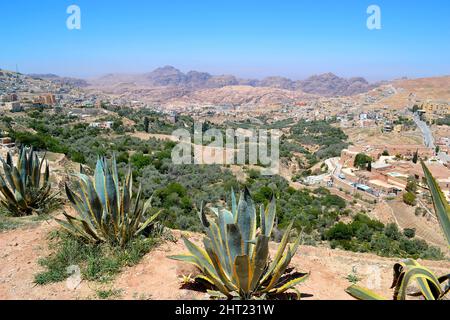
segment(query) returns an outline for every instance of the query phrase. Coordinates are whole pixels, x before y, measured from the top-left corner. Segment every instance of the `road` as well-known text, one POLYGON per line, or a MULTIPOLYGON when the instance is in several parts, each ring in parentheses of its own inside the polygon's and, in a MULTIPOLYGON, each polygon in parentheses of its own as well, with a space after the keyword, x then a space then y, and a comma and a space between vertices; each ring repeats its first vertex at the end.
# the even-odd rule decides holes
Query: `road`
POLYGON ((427 147, 432 149, 434 150, 435 149, 434 138, 432 134, 431 130, 426 123, 427 122, 422 121, 417 114, 414 114, 413 119, 416 124, 422 132, 423 138, 424 138, 424 142, 427 147))

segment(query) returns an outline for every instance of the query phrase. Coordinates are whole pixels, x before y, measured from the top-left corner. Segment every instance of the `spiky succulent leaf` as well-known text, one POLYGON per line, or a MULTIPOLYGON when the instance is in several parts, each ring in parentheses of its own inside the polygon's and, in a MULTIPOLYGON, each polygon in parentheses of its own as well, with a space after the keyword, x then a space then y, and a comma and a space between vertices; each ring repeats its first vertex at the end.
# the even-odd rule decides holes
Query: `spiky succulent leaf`
POLYGON ((66 192, 68 199, 80 216, 75 220, 66 215, 69 224, 58 222, 72 234, 76 228, 76 235, 81 235, 86 240, 93 242, 108 242, 114 245, 124 246, 135 237, 143 233, 159 216, 160 211, 148 217, 147 212, 151 206, 151 197, 142 205, 141 198, 141 186, 134 200, 135 206, 131 206, 133 196, 131 187, 132 183, 131 171, 129 171, 122 186, 119 181, 115 159, 111 161, 112 168, 108 167, 108 162, 103 158, 98 158, 93 179, 82 173, 74 175, 79 179, 73 183, 73 191, 66 183, 66 192))
POLYGON ((435 212, 441 225, 450 247, 450 207, 447 202, 446 198, 432 174, 423 161, 422 160, 421 164, 432 196, 434 208, 435 208, 435 212))
POLYGON ((383 297, 370 290, 360 286, 354 285, 353 285, 346 289, 347 293, 357 299, 362 300, 385 300, 387 299, 383 297))
POLYGON ((170 256, 169 258, 194 264, 203 272, 202 276, 220 292, 219 296, 223 297, 234 298, 238 297, 246 299, 253 298, 263 298, 268 294, 278 294, 290 289, 295 290, 294 286, 305 280, 306 276, 297 277, 287 282, 281 279, 298 247, 300 238, 292 246, 288 246, 289 235, 292 229, 292 224, 288 227, 273 261, 269 261, 269 241, 275 220, 276 206, 274 197, 266 210, 262 206, 260 211, 261 231, 257 236, 256 210, 249 192, 246 188, 241 194, 237 204, 233 190, 231 194, 231 211, 225 209, 211 208, 217 221, 209 221, 201 206, 199 216, 206 233, 203 250, 184 238, 185 244, 191 255, 170 256))
POLYGON ((0 176, 0 204, 14 216, 22 216, 29 215, 34 213, 39 214, 43 212, 47 205, 54 197, 51 193, 51 186, 49 181, 50 169, 44 156, 41 160, 33 148, 22 147, 19 152, 16 164, 14 164, 12 155, 8 152, 5 160, 0 157, 3 167, 3 172, 0 176), (45 169, 43 173, 43 165, 45 162, 45 169))

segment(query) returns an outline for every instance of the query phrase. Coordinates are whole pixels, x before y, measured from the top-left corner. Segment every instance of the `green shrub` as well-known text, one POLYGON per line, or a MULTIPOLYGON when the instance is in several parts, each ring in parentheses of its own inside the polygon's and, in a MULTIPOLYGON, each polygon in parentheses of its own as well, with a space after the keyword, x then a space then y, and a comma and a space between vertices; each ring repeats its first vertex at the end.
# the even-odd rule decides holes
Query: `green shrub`
POLYGON ((403 202, 411 206, 415 206, 416 204, 416 198, 415 194, 414 194, 410 192, 407 192, 403 194, 403 202))

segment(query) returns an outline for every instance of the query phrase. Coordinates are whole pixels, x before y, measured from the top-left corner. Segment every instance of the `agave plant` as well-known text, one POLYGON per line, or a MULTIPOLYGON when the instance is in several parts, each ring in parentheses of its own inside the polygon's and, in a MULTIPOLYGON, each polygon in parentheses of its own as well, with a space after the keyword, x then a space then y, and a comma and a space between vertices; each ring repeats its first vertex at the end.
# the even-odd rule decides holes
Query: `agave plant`
MULTIPOLYGON (((445 275, 438 277, 431 271, 412 259, 408 259, 394 265, 394 279, 391 287, 394 291, 393 300, 405 300, 407 296, 420 296, 427 300, 438 300, 445 299, 450 289, 450 274, 445 275), (407 287, 415 280, 421 290, 407 295, 407 287)), ((438 184, 422 160, 421 164, 432 196, 435 211, 450 247, 450 207, 438 184)), ((349 294, 358 299, 367 300, 379 300, 385 298, 365 288, 359 286, 353 285, 346 290, 349 294)))
POLYGON ((233 190, 231 194, 231 211, 221 208, 212 208, 212 212, 216 215, 215 221, 209 220, 201 207, 199 215, 207 236, 204 239, 204 250, 184 237, 183 238, 185 244, 190 253, 182 255, 173 256, 169 258, 191 263, 198 267, 202 273, 198 278, 203 279, 213 286, 217 290, 208 292, 213 296, 220 297, 249 299, 254 298, 262 298, 268 295, 284 293, 306 279, 308 275, 293 278, 285 275, 286 270, 299 245, 300 236, 294 244, 288 243, 292 227, 292 223, 287 229, 282 239, 277 252, 272 261, 269 260, 269 241, 274 224, 276 212, 276 206, 274 197, 267 208, 260 206, 260 228, 257 229, 257 219, 255 206, 248 190, 246 188, 241 194, 238 204, 233 190))
POLYGON ((122 187, 120 185, 115 157, 113 156, 110 169, 105 158, 98 158, 93 179, 82 173, 77 174, 79 179, 74 182, 74 191, 72 191, 66 183, 65 188, 68 199, 80 216, 74 217, 64 212, 67 221, 57 219, 57 221, 71 233, 87 241, 95 243, 106 242, 115 245, 124 246, 135 237, 139 235, 155 221, 160 212, 149 217, 145 216, 151 205, 151 198, 143 203, 141 199, 141 185, 133 202, 132 172, 130 167, 122 187))
POLYGON ((37 154, 32 148, 22 147, 19 152, 17 163, 14 165, 11 154, 7 153, 6 161, 0 157, 3 167, 3 174, 0 174, 0 205, 6 209, 12 216, 24 216, 43 213, 47 208, 47 206, 54 197, 51 193, 51 185, 49 181, 49 166, 44 157, 40 160, 37 154), (44 164, 46 169, 42 173, 44 164))

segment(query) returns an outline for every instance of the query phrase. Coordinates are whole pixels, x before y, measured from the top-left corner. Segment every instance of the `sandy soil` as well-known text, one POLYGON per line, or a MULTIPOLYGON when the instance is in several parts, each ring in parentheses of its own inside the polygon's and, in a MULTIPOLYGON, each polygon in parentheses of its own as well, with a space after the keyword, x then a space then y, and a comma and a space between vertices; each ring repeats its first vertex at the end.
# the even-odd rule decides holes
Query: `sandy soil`
POLYGON ((416 229, 416 236, 426 240, 430 244, 440 247, 445 252, 448 248, 446 240, 437 220, 431 219, 427 219, 426 217, 420 216, 419 217, 415 215, 415 207, 409 206, 405 204, 401 201, 390 201, 386 204, 388 204, 392 211, 391 212, 395 218, 395 222, 402 228, 412 228, 416 229))
POLYGON ((344 128, 344 132, 349 136, 349 141, 357 145, 373 145, 388 144, 386 145, 395 144, 422 144, 423 140, 421 135, 419 131, 410 131, 397 133, 393 132, 389 133, 382 133, 379 128, 344 128))
MULTIPOLYGON (((96 299, 96 290, 105 289, 105 285, 83 281, 76 289, 69 289, 65 282, 44 286, 38 286, 33 283, 34 275, 41 270, 37 260, 49 254, 47 237, 49 232, 57 227, 56 222, 44 222, 32 227, 27 227, 0 233, 0 299, 96 299)), ((351 299, 343 290, 350 284, 346 277, 355 270, 363 285, 373 287, 378 293, 390 296, 391 269, 396 260, 383 258, 370 254, 359 254, 319 247, 301 246, 290 264, 300 272, 311 272, 311 277, 297 288, 305 295, 305 299, 351 299)), ((196 274, 195 268, 185 263, 170 260, 166 256, 185 252, 182 241, 164 243, 145 256, 138 265, 124 269, 113 282, 106 285, 108 289, 120 290, 119 299, 206 299, 206 293, 183 288, 179 278, 183 275, 196 274)), ((437 262, 427 261, 423 263, 439 274, 447 273, 450 266, 450 262, 437 262)), ((202 236, 198 234, 188 234, 193 241, 200 241, 202 236)), ((181 232, 173 231, 174 236, 179 239, 181 232)), ((271 249, 272 255, 277 245, 272 244, 271 249)))

